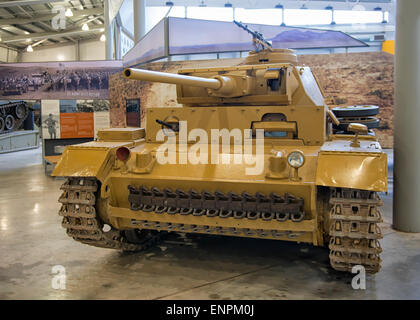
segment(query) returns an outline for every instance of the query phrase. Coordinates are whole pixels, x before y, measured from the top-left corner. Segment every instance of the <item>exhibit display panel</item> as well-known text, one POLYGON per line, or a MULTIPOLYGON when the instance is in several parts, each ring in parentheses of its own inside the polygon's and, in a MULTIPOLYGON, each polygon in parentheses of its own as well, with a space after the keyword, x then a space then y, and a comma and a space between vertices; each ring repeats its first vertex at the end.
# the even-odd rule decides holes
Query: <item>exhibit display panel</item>
POLYGON ((165 20, 162 20, 148 33, 124 56, 123 60, 124 66, 129 66, 155 60, 161 58, 165 57, 167 51, 165 41, 165 20))
POLYGON ((42 118, 42 136, 44 140, 51 139, 88 138, 95 138, 95 133, 100 129, 109 127, 109 100, 42 100, 41 108, 42 118))
MULTIPOLYGON (((153 61, 174 55, 197 54, 229 52, 239 52, 253 50, 252 35, 237 26, 232 22, 215 21, 172 17, 168 17, 163 19, 132 48, 123 58, 124 67, 132 66, 153 61)), ((279 26, 256 24, 248 24, 250 28, 262 34, 266 39, 272 43, 273 48, 282 49, 345 48, 358 47, 367 47, 365 43, 339 31, 323 30, 295 27, 279 26)))
MULTIPOLYGON (((250 40, 251 35, 231 22, 225 22, 201 20, 173 18, 169 18, 169 54, 189 54, 215 52, 244 51, 252 50, 253 46, 250 40), (182 36, 188 33, 188 37, 182 36)), ((321 30, 305 28, 263 25, 259 24, 248 24, 249 28, 262 34, 266 40, 271 41, 273 48, 282 49, 332 48, 339 47, 362 47, 366 45, 362 42, 344 33, 337 31, 321 30)))

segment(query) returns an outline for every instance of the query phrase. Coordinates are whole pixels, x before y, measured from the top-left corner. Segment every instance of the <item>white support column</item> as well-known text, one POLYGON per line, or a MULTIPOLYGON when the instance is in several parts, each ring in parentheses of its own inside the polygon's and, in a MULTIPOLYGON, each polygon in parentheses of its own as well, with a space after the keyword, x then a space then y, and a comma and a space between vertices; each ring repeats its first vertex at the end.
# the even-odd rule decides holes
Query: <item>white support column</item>
POLYGON ((80 40, 77 40, 74 45, 75 47, 75 60, 78 61, 80 60, 80 40))
POLYGON ((420 6, 419 0, 397 0, 397 9, 396 39, 395 88, 394 127, 394 176, 393 227, 405 232, 420 232, 420 148, 419 144, 420 130, 420 6))
POLYGON ((142 37, 146 34, 146 0, 133 0, 133 9, 134 31, 134 39, 135 43, 138 43, 142 37))
POLYGON ((106 40, 105 41, 105 50, 106 50, 105 54, 106 60, 112 60, 113 58, 113 43, 112 28, 110 24, 111 23, 109 19, 109 1, 111 0, 104 0, 104 28, 106 40))

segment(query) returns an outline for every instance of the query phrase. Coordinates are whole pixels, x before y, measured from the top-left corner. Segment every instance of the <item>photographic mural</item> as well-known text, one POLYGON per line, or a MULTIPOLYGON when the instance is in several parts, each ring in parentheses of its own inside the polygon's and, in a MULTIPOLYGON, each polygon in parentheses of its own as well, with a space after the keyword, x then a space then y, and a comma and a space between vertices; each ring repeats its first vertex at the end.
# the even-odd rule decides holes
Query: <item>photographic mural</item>
POLYGON ((122 71, 122 63, 119 61, 88 61, 84 62, 62 62, 28 63, 0 64, 0 99, 55 99, 108 99, 108 91, 109 75, 122 71))

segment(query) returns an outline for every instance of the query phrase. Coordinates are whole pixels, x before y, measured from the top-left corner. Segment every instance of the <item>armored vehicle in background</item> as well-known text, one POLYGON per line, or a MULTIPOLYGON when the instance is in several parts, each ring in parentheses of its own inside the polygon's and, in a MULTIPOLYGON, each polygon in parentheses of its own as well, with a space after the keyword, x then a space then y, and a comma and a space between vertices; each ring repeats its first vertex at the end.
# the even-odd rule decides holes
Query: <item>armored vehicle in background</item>
POLYGON ((0 101, 0 134, 4 133, 8 133, 16 130, 20 127, 27 116, 29 112, 29 108, 25 101, 16 101, 12 102, 8 101, 0 101))
POLYGON ((346 130, 352 134, 333 134, 332 124, 339 125, 339 121, 327 105, 322 88, 309 67, 299 65, 295 53, 290 50, 273 49, 268 46, 252 52, 237 66, 185 69, 173 74, 136 69, 124 69, 124 76, 129 79, 162 82, 176 84, 178 102, 184 106, 176 108, 149 106, 146 113, 147 128, 113 128, 98 131, 98 141, 67 147, 52 175, 68 178, 61 188, 63 192, 59 200, 62 204, 59 214, 63 217, 62 225, 74 240, 94 246, 127 250, 141 250, 156 242, 166 232, 209 234, 300 242, 329 247, 331 265, 335 270, 350 271, 354 265, 363 265, 369 273, 378 272, 381 264, 379 239, 383 236, 378 225, 382 220, 378 207, 382 204, 377 192, 387 192, 387 158, 375 136, 368 134, 368 128, 364 124, 350 123, 346 130), (162 145, 166 148, 165 155, 172 151, 175 161, 162 161, 162 145), (246 148, 236 134, 242 133, 250 148, 246 148), (256 169, 258 161, 262 161, 261 170, 249 170, 252 162, 256 169), (254 162, 238 161, 256 154, 254 162), (228 139, 222 139, 223 131, 229 133, 228 139), (217 152, 213 155, 214 144, 217 152))
POLYGON ((3 93, 3 95, 21 95, 27 92, 28 90, 28 83, 21 80, 13 80, 9 82, 8 82, 5 87, 3 93))

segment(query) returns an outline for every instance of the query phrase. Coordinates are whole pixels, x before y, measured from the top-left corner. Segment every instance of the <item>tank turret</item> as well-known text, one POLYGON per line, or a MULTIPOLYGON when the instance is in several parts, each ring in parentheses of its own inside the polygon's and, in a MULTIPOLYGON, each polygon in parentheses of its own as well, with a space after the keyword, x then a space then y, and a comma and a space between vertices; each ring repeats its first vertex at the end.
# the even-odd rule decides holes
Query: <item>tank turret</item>
POLYGON ((123 74, 126 78, 131 79, 176 84, 178 102, 188 105, 218 105, 233 104, 285 105, 291 102, 292 94, 297 87, 297 74, 294 70, 297 61, 296 56, 292 50, 272 50, 252 51, 240 66, 220 67, 185 69, 179 70, 177 74, 173 74, 139 69, 129 68, 125 69, 123 74))

